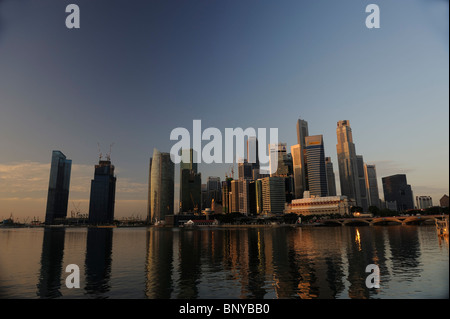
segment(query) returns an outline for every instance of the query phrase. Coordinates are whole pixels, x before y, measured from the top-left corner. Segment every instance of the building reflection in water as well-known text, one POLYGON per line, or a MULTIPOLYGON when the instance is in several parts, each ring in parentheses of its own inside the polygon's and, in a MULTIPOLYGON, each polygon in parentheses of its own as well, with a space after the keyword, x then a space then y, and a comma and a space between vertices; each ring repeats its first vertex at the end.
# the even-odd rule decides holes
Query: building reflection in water
POLYGON ((109 228, 88 228, 87 237, 85 263, 85 277, 86 283, 85 288, 85 294, 91 297, 98 298, 102 298, 102 295, 110 290, 110 282, 112 258, 113 234, 113 229, 109 228))
POLYGON ((41 265, 40 272, 39 281, 37 285, 37 295, 41 298, 56 298, 62 296, 60 291, 61 287, 61 283, 62 265, 64 252, 65 234, 65 228, 45 228, 44 231, 40 267, 41 265))
POLYGON ((412 229, 411 233, 397 227, 373 226, 352 227, 352 226, 308 229, 285 227, 225 228, 209 229, 164 229, 150 228, 147 232, 146 291, 147 298, 252 298, 300 298, 304 299, 319 298, 325 299, 344 298, 374 298, 380 291, 376 289, 367 289, 365 282, 368 275, 365 271, 368 264, 377 264, 380 268, 382 287, 395 275, 395 267, 408 268, 412 272, 418 273, 420 250, 417 229, 412 229))
POLYGON ((146 270, 145 268, 146 279, 145 294, 148 299, 166 299, 171 298, 171 294, 173 289, 172 285, 173 255, 173 237, 178 236, 169 229, 149 229, 146 233, 146 240, 147 244, 146 249, 146 270))

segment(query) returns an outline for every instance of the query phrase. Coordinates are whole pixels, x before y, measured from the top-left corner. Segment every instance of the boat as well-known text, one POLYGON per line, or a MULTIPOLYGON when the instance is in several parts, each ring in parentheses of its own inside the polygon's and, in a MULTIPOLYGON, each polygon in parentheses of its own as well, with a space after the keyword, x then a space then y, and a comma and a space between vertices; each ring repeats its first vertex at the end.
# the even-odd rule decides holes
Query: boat
POLYGON ((436 219, 435 225, 436 223, 436 229, 438 236, 448 236, 448 217, 446 217, 442 219, 436 219))

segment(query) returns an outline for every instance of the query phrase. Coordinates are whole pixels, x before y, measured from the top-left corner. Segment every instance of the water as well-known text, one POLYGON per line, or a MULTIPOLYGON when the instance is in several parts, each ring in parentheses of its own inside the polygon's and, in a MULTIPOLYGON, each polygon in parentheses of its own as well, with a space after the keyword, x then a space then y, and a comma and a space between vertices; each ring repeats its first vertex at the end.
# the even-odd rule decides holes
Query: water
POLYGON ((352 226, 312 228, 270 227, 183 229, 173 228, 126 228, 104 229, 71 228, 61 229, 23 228, 0 229, 0 297, 5 298, 68 298, 85 299, 99 298, 142 299, 146 298, 233 299, 315 298, 336 299, 365 298, 448 298, 449 268, 449 239, 439 239, 433 226, 417 226, 352 226), (380 288, 367 289, 365 282, 367 275, 365 269, 368 264, 378 264, 380 271, 380 288), (66 288, 66 279, 70 273, 65 271, 68 264, 77 264, 80 269, 80 288, 66 288))

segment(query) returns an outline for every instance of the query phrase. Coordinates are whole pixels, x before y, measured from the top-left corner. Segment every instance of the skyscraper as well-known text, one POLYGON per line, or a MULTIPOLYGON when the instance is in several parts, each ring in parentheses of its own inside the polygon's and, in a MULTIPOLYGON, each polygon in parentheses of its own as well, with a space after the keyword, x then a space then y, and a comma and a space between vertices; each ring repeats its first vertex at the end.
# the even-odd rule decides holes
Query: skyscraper
POLYGON ((268 214, 280 214, 284 212, 285 204, 285 189, 284 187, 285 181, 283 177, 273 176, 275 177, 268 177, 261 179, 261 183, 263 207, 263 213, 268 214))
POLYGON ((388 176, 382 178, 383 189, 384 195, 384 199, 386 203, 391 203, 395 202, 396 204, 397 211, 402 211, 410 209, 414 209, 414 201, 411 186, 407 183, 406 174, 398 174, 396 175, 388 176))
POLYGON ((307 121, 298 118, 296 129, 297 127, 297 144, 292 146, 291 147, 291 152, 293 164, 293 171, 295 190, 295 198, 303 198, 303 192, 308 190, 308 185, 306 163, 305 138, 309 135, 308 130, 308 125, 307 121))
POLYGON ((99 164, 95 166, 94 178, 91 182, 91 187, 89 209, 89 224, 111 224, 114 219, 115 193, 116 187, 116 178, 114 175, 114 167, 109 159, 104 161, 100 159, 99 164))
POLYGON ((355 144, 353 143, 352 132, 349 121, 345 120, 337 122, 337 152, 339 172, 341 190, 341 194, 348 197, 351 200, 355 201, 357 206, 361 206, 361 198, 359 185, 357 161, 355 148, 355 144))
POLYGON ((173 214, 174 210, 174 174, 175 166, 170 157, 170 153, 162 153, 155 148, 153 152, 151 171, 151 215, 150 221, 153 223, 165 220, 165 216, 173 214))
POLYGON ((150 158, 149 165, 148 184, 148 193, 147 212, 147 223, 150 223, 151 221, 151 174, 152 162, 152 158, 150 158))
POLYGON ((381 208, 379 194, 377 179, 376 169, 375 165, 365 164, 364 165, 365 174, 366 190, 367 188, 369 206, 375 206, 379 208, 381 208))
POLYGON ((71 168, 72 161, 65 156, 61 151, 55 150, 52 153, 52 158, 49 182, 47 204, 46 209, 45 224, 51 224, 55 222, 55 219, 62 219, 66 218, 67 214, 71 168))
POLYGON ((200 212, 202 207, 201 202, 201 174, 197 172, 197 153, 192 149, 187 150, 182 150, 182 159, 180 163, 180 192, 181 212, 200 212))
POLYGON ((328 196, 336 196, 336 189, 335 176, 333 166, 331 159, 331 157, 326 157, 325 160, 326 170, 327 174, 328 194, 328 196))
POLYGON ((231 190, 229 193, 229 200, 230 204, 229 204, 231 208, 230 212, 232 213, 239 212, 239 181, 237 180, 231 180, 231 190))
POLYGON ((305 138, 305 145, 307 164, 307 171, 309 184, 309 188, 310 194, 315 196, 324 197, 328 196, 328 190, 327 175, 325 163, 325 159, 323 137, 322 135, 317 135, 313 136, 309 136, 305 138))
POLYGON ((361 155, 356 155, 357 160, 358 180, 361 202, 360 206, 363 208, 363 212, 367 212, 368 210, 369 204, 367 191, 365 179, 364 167, 364 163, 363 156, 361 155))

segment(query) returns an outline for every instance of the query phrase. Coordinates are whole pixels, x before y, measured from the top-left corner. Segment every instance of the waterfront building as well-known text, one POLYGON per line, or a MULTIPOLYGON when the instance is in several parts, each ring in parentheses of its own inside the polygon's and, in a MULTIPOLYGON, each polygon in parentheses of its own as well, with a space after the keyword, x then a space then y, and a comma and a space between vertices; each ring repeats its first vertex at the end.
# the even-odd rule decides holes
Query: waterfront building
POLYGON ((416 203, 417 209, 424 209, 429 208, 433 206, 432 199, 432 197, 428 196, 416 196, 416 203))
POLYGON ((333 166, 333 164, 331 160, 331 157, 325 157, 325 161, 327 177, 328 192, 328 196, 336 196, 336 187, 335 176, 333 166))
POLYGON ((308 181, 310 194, 314 196, 319 196, 323 197, 328 196, 328 190, 327 175, 325 163, 325 159, 323 137, 322 135, 317 135, 313 136, 309 136, 305 138, 305 144, 308 181))
POLYGON ((345 196, 351 200, 355 201, 357 206, 361 206, 361 201, 360 188, 358 176, 358 167, 355 146, 353 142, 352 131, 348 120, 342 120, 337 123, 337 146, 336 144, 337 152, 341 194, 345 196))
POLYGON ((72 161, 65 156, 62 152, 58 150, 52 151, 52 156, 49 181, 47 201, 45 220, 45 224, 52 224, 56 222, 60 222, 67 217, 67 213, 70 181, 71 169, 72 161))
POLYGON ((297 199, 293 200, 289 207, 289 213, 294 213, 305 216, 310 215, 333 214, 347 215, 350 214, 351 203, 346 196, 327 196, 325 197, 306 197, 301 199, 297 199))
POLYGON ((237 212, 241 211, 239 209, 239 180, 231 180, 231 190, 229 194, 230 205, 231 209, 231 213, 237 212))
POLYGON ((440 198, 440 207, 449 207, 449 196, 445 194, 440 198))
POLYGON ((259 179, 255 181, 255 196, 256 210, 256 214, 259 215, 263 213, 263 206, 262 187, 262 181, 263 180, 259 179))
POLYGON ((242 162, 238 163, 238 177, 240 180, 243 179, 252 179, 253 168, 251 163, 247 162, 248 161, 244 159, 242 162))
POLYGON ((381 208, 378 186, 377 180, 376 167, 375 165, 368 164, 364 164, 364 168, 365 182, 368 196, 368 200, 369 206, 375 206, 379 208, 381 208))
POLYGON ((306 172, 305 167, 306 163, 304 160, 304 156, 305 152, 304 148, 302 148, 300 144, 291 146, 291 153, 293 161, 293 166, 294 188, 294 194, 295 198, 303 198, 303 192, 307 190, 306 179, 306 172))
POLYGON ((407 182, 406 175, 404 174, 398 174, 396 175, 388 176, 382 178, 383 189, 384 195, 384 200, 387 202, 396 202, 396 211, 402 211, 410 209, 414 209, 414 204, 413 195, 411 187, 407 182))
POLYGON ((150 222, 154 223, 165 220, 165 216, 173 214, 174 210, 174 181, 175 165, 172 161, 169 153, 161 152, 155 148, 153 152, 151 171, 151 213, 150 222))
POLYGON ((114 220, 115 197, 116 187, 116 177, 114 174, 115 167, 111 163, 110 159, 104 160, 99 159, 99 163, 95 165, 94 178, 91 182, 91 186, 89 208, 89 224, 111 224, 114 220))
POLYGON ((356 157, 357 161, 358 181, 360 196, 361 199, 360 206, 363 210, 363 212, 367 212, 368 210, 369 204, 367 191, 365 177, 363 156, 361 155, 357 155, 356 157))
POLYGON ((227 177, 225 181, 222 182, 222 212, 225 213, 230 213, 231 211, 230 201, 231 183, 232 178, 227 177))
POLYGON ((275 177, 268 177, 261 179, 262 200, 263 204, 263 214, 280 214, 284 212, 285 206, 285 189, 284 187, 285 181, 283 177, 273 176, 275 177))
POLYGON ((150 223, 151 221, 151 173, 152 161, 152 157, 150 157, 149 164, 148 184, 148 188, 147 205, 147 223, 150 223))
POLYGON ((192 149, 183 149, 180 164, 180 213, 189 212, 200 211, 202 205, 201 174, 197 172, 197 153, 192 149))
POLYGON ((271 162, 270 169, 271 167, 270 176, 288 176, 293 174, 293 169, 292 158, 291 154, 287 154, 286 150, 287 148, 286 143, 280 143, 276 144, 269 144, 270 164, 271 162), (277 158, 277 168, 272 162, 274 158, 277 158))

